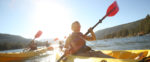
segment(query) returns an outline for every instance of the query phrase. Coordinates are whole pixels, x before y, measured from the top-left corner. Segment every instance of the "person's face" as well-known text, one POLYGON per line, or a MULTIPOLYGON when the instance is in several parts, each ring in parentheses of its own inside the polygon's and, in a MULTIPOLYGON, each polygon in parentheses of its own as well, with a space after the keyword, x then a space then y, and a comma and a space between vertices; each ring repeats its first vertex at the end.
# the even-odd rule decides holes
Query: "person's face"
POLYGON ((74 32, 80 32, 80 29, 81 27, 79 23, 75 23, 72 29, 73 29, 74 32))

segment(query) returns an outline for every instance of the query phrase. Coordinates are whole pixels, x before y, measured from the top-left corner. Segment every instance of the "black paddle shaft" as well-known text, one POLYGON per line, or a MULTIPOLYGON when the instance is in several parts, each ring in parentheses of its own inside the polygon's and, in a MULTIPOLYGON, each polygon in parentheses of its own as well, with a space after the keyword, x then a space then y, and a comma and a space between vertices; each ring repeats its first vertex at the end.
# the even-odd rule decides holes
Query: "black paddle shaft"
MULTIPOLYGON (((106 14, 102 19, 98 20, 100 21, 96 23, 92 28, 93 30, 99 23, 103 23, 102 22, 107 16, 106 14)), ((84 35, 88 35, 90 33, 89 29, 84 35)))
MULTIPOLYGON (((92 28, 93 30, 100 22, 101 24, 103 20, 117 8, 115 6, 112 10, 107 13, 106 14, 103 18, 98 21, 92 28)), ((89 29, 84 35, 88 35, 90 33, 89 29)))
POLYGON ((60 62, 62 58, 63 59, 65 57, 65 53, 63 56, 61 56, 59 60, 56 61, 59 62, 60 62))

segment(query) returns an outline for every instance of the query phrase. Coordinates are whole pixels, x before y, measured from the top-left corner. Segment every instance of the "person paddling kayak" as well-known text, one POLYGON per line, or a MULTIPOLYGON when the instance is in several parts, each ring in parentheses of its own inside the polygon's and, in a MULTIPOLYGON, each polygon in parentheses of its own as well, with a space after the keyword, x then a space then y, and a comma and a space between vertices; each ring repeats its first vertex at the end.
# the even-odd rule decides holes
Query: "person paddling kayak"
POLYGON ((65 45, 66 51, 65 52, 66 56, 71 54, 75 55, 84 56, 88 56, 92 57, 90 56, 97 57, 109 58, 113 58, 113 57, 106 55, 99 51, 97 52, 92 50, 90 47, 86 46, 86 41, 85 40, 91 41, 95 41, 96 39, 96 37, 93 31, 94 30, 90 28, 89 31, 91 34, 91 36, 87 36, 83 35, 80 31, 81 26, 79 22, 77 21, 76 21, 72 23, 72 27, 71 28, 73 32, 72 33, 67 39, 65 45))
POLYGON ((30 51, 32 50, 36 50, 37 48, 37 44, 33 41, 35 40, 32 40, 30 46, 29 45, 30 51))

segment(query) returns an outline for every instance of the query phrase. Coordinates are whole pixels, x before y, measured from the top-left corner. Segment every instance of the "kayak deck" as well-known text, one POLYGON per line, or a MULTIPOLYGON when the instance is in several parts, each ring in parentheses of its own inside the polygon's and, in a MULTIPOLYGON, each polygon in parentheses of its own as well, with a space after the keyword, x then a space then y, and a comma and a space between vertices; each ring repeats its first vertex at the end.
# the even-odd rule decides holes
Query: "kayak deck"
POLYGON ((118 59, 106 58, 102 58, 94 57, 90 57, 76 56, 70 56, 66 59, 69 59, 64 62, 137 62, 139 60, 127 59, 118 59))
MULTIPOLYGON (((143 58, 146 57, 150 56, 150 50, 100 50, 105 54, 113 57, 115 58, 106 58, 92 57, 78 56, 72 55, 68 56, 66 60, 64 61, 67 62, 137 62, 143 58), (140 55, 141 54, 143 55, 139 57, 141 58, 139 58, 136 60, 134 59, 140 55)), ((57 56, 57 60, 58 58, 59 57, 61 56, 57 56)))
POLYGON ((115 51, 103 50, 104 51, 101 51, 107 55, 111 56, 118 59, 134 59, 141 54, 142 54, 143 57, 139 58, 140 59, 141 59, 147 56, 150 56, 150 50, 123 50, 115 51))

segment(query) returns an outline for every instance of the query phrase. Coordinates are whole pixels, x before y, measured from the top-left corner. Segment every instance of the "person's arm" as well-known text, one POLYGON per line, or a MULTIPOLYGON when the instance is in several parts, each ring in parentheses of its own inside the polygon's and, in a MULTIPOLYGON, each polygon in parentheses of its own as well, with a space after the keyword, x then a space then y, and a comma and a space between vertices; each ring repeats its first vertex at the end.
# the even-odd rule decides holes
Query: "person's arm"
POLYGON ((89 30, 91 34, 91 36, 84 36, 85 39, 89 41, 95 41, 96 40, 96 36, 95 35, 92 28, 89 29, 89 30))
POLYGON ((70 35, 66 40, 64 48, 69 48, 70 40, 70 35))
POLYGON ((64 48, 65 48, 65 52, 64 52, 67 57, 69 54, 71 54, 70 51, 71 53, 70 48, 71 48, 70 43, 70 35, 66 40, 64 48))

